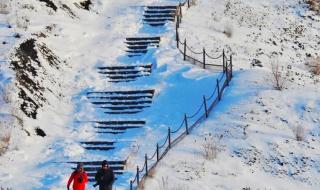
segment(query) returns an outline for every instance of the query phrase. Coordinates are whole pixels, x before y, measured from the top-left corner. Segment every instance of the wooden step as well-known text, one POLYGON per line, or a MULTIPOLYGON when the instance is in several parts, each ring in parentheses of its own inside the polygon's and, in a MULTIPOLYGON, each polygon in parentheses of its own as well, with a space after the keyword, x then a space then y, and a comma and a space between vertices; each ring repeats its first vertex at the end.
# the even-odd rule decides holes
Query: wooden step
POLYGON ((88 92, 87 95, 96 94, 112 94, 127 95, 143 94, 151 94, 153 95, 155 91, 156 90, 133 90, 129 91, 102 91, 88 92))
MULTIPOLYGON (((151 69, 152 65, 150 64, 146 65, 142 65, 128 66, 112 66, 102 67, 98 67, 98 69, 105 70, 132 70, 142 68, 146 68, 151 69)), ((131 42, 134 43, 136 42, 131 42)))
POLYGON ((147 40, 156 41, 160 41, 160 37, 133 37, 129 38, 126 38, 126 41, 149 41, 147 40))
POLYGON ((175 15, 173 14, 144 14, 143 16, 146 18, 175 18, 175 15))
POLYGON ((176 19, 172 18, 144 18, 143 21, 148 22, 162 22, 169 21, 173 21, 176 19))
POLYGON ((146 104, 150 104, 153 102, 150 100, 146 100, 144 101, 123 101, 117 102, 119 101, 113 102, 107 101, 95 102, 91 102, 92 104, 99 105, 133 105, 146 104))
POLYGON ((161 42, 158 41, 126 41, 125 43, 132 46, 135 45, 137 46, 142 45, 146 45, 159 47, 159 43, 161 42))
POLYGON ((102 74, 113 75, 122 75, 137 74, 142 72, 139 70, 132 70, 126 71, 127 70, 123 71, 99 71, 98 73, 102 74))
POLYGON ((146 50, 148 47, 148 45, 130 45, 126 47, 129 49, 140 50, 146 50))
POLYGON ((93 146, 95 147, 91 146, 87 146, 82 148, 85 148, 87 150, 93 150, 106 151, 115 149, 115 147, 99 147, 93 146))
POLYGON ((142 120, 116 120, 112 121, 93 121, 98 124, 113 126, 114 125, 145 125, 146 123, 146 121, 142 120))
POLYGON ((119 100, 126 101, 139 100, 144 99, 142 100, 148 99, 152 99, 153 97, 153 95, 148 95, 150 96, 108 96, 110 97, 106 96, 102 96, 90 97, 87 98, 91 99, 96 99, 111 100, 117 100, 117 101, 119 100))
POLYGON ((96 126, 93 128, 104 129, 120 130, 119 131, 130 129, 141 128, 144 126, 96 126))
POLYGON ((110 79, 116 80, 117 78, 117 80, 122 79, 126 80, 127 79, 135 79, 141 77, 150 76, 146 74, 141 74, 139 75, 123 75, 109 76, 107 77, 110 79))
POLYGON ((118 111, 131 110, 139 111, 145 108, 151 107, 149 106, 100 106, 99 108, 110 110, 118 111))
POLYGON ((127 53, 137 53, 146 54, 148 50, 126 50, 127 53))
POLYGON ((113 145, 116 143, 113 141, 90 141, 88 142, 80 142, 81 144, 88 145, 113 145))
POLYGON ((155 9, 148 9, 144 11, 145 13, 150 14, 161 14, 172 15, 173 13, 173 16, 176 12, 176 10, 169 10, 163 9, 165 10, 155 9))
POLYGON ((121 115, 122 114, 135 114, 140 112, 142 111, 116 111, 112 112, 108 111, 103 112, 106 114, 107 114, 121 115))

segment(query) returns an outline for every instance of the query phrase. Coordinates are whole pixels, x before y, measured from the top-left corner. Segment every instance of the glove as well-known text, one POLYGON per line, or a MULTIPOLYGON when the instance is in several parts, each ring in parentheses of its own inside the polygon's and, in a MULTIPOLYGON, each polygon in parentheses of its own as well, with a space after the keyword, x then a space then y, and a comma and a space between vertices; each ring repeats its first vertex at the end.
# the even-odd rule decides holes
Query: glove
POLYGON ((70 190, 69 186, 68 188, 67 186, 67 190, 70 190))

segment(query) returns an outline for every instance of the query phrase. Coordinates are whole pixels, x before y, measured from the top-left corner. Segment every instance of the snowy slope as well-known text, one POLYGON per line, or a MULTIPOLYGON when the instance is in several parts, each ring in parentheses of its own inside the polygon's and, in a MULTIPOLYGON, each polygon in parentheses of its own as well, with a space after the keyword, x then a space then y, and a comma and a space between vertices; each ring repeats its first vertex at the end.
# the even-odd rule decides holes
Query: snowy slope
MULTIPOLYGON (((12 128, 10 146, 8 152, 0 157, 0 187, 16 189, 65 189, 67 179, 72 171, 72 165, 66 161, 111 160, 127 160, 125 173, 119 177, 115 185, 117 189, 127 189, 129 180, 134 176, 137 163, 141 165, 145 153, 153 153, 156 142, 163 141, 168 127, 177 127, 181 122, 184 113, 191 114, 201 103, 203 95, 211 94, 218 73, 202 69, 183 61, 181 55, 175 47, 175 23, 169 23, 164 27, 156 29, 145 25, 142 20, 145 5, 177 5, 178 0, 120 0, 115 2, 98 0, 93 1, 89 11, 81 7, 81 0, 65 1, 54 0, 48 1, 31 0, 9 2, 10 12, 6 15, 1 15, 1 22, 8 22, 13 28, 9 30, 3 27, 3 40, 10 42, 1 48, 1 54, 4 58, 0 75, 1 86, 9 84, 12 100, 11 104, 1 102, 1 114, 16 113, 23 121, 23 131, 15 118, 9 117, 16 127, 12 128), (107 115, 88 101, 87 92, 98 91, 125 91, 151 89, 155 90, 151 106, 134 115, 107 115), (137 64, 152 64, 152 74, 129 83, 111 83, 97 73, 97 68, 102 66, 131 65, 137 64), (131 130, 119 135, 98 134, 91 121, 120 119, 143 120, 147 121, 143 128, 131 130), (160 45, 138 59, 126 57, 125 37, 161 36, 160 45), (30 68, 28 76, 41 89, 34 91, 26 85, 20 85, 18 71, 25 73, 23 69, 12 71, 12 61, 23 62, 30 68), (79 142, 95 140, 116 141, 116 149, 106 152, 85 150, 79 142), (17 95, 21 89, 39 106, 34 113, 34 106, 26 106, 25 112, 18 108, 29 98, 22 98, 17 95), (25 59, 17 54, 22 43, 34 50, 19 52, 32 53, 25 59), (37 136, 35 128, 39 128, 46 133, 45 137, 37 136), (19 33, 22 38, 11 38, 15 33, 19 33)), ((312 76, 304 64, 307 57, 317 57, 319 48, 319 18, 304 5, 295 0, 283 2, 268 0, 258 1, 220 1, 198 0, 195 6, 183 10, 184 16, 180 30, 182 39, 186 37, 190 46, 200 50, 204 47, 213 55, 221 52, 223 48, 234 55, 235 77, 221 103, 208 121, 171 152, 157 171, 153 180, 147 180, 146 189, 156 189, 162 177, 174 175, 174 180, 168 180, 169 184, 185 185, 187 190, 200 186, 204 189, 235 189, 249 187, 254 188, 281 189, 288 188, 318 189, 319 165, 319 85, 317 76, 312 76), (290 77, 284 91, 274 91, 270 76, 270 63, 272 59, 278 60, 289 69, 290 77), (217 158, 213 161, 204 160, 201 155, 203 136, 210 133, 214 136, 220 151, 217 158), (306 131, 306 139, 300 143, 295 140, 292 129, 298 125, 303 125, 306 131), (261 60, 263 68, 256 68, 251 65, 253 59, 261 60), (228 27, 232 29, 232 37, 228 37, 223 33, 228 27), (245 127, 248 135, 242 135, 245 127), (254 180, 257 174, 260 180, 254 180), (238 181, 232 185, 231 180, 238 181)))
POLYGON ((305 64, 312 58, 319 56, 319 36, 320 26, 319 17, 313 12, 308 10, 307 5, 299 1, 240 1, 198 1, 197 5, 185 11, 181 29, 192 47, 214 47, 213 52, 223 48, 229 49, 234 55, 235 76, 222 101, 210 116, 209 120, 198 128, 168 154, 144 184, 144 189, 271 189, 319 189, 320 185, 318 180, 320 175, 319 134, 319 76, 312 75, 309 68, 305 64), (275 91, 272 80, 271 65, 273 61, 278 61, 282 68, 281 72, 288 73, 283 91, 275 91), (211 160, 205 158, 204 147, 209 144, 214 149, 216 157, 211 160), (302 141, 296 141, 295 132, 297 128, 303 129, 304 136, 302 141), (227 37, 223 32, 232 28, 232 37, 227 37), (252 59, 259 60, 261 67, 254 66, 257 62, 252 59))
POLYGON ((154 148, 154 144, 163 138, 161 134, 165 132, 168 126, 177 126, 185 112, 192 112, 200 104, 202 95, 211 93, 211 87, 217 74, 194 67, 182 61, 181 56, 174 46, 174 23, 170 23, 159 30, 144 25, 142 19, 143 5, 176 5, 178 1, 129 1, 125 0, 116 2, 93 1, 89 11, 81 8, 80 1, 65 2, 28 0, 23 2, 15 1, 10 2, 11 12, 7 15, 8 21, 21 36, 15 44, 15 48, 6 51, 8 55, 6 69, 11 72, 9 68, 14 66, 12 76, 16 76, 13 82, 16 86, 12 92, 13 102, 11 107, 15 108, 24 107, 15 111, 23 120, 23 130, 19 127, 14 127, 11 134, 11 142, 8 152, 0 158, 0 186, 4 188, 20 189, 22 185, 26 189, 60 189, 65 188, 67 179, 72 170, 72 165, 65 162, 72 161, 123 160, 128 158, 127 172, 116 181, 117 189, 124 189, 128 187, 128 180, 134 175, 135 165, 141 161, 145 153, 154 148), (138 114, 115 116, 105 114, 90 103, 86 95, 89 91, 136 90, 139 89, 155 89, 151 107, 138 114), (108 82, 97 73, 97 67, 114 65, 145 64, 153 63, 153 69, 151 77, 143 77, 131 83, 123 84, 116 84, 108 82), (99 135, 90 121, 103 120, 116 120, 118 119, 146 120, 147 124, 144 128, 127 132, 122 135, 99 135), (126 37, 152 36, 161 35, 161 42, 159 48, 152 50, 140 59, 129 59, 125 54, 126 47, 124 43, 126 37), (80 141, 103 140, 116 141, 118 145, 114 151, 104 152, 86 150, 81 146, 80 141), (45 132, 46 137, 36 136, 37 128, 45 132), (26 92, 24 97, 19 96, 20 91, 26 92), (29 78, 27 83, 21 76, 29 78))

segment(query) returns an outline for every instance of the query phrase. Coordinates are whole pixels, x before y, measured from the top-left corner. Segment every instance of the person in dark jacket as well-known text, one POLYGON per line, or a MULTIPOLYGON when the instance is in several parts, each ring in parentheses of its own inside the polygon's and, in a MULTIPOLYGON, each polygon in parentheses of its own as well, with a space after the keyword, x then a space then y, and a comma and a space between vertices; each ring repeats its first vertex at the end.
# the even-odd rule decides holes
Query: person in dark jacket
POLYGON ((67 189, 70 190, 70 186, 73 181, 73 190, 85 190, 86 183, 88 182, 88 177, 85 171, 84 170, 83 163, 78 163, 76 170, 73 172, 69 178, 67 185, 67 189))
POLYGON ((99 190, 112 190, 112 186, 115 179, 114 173, 113 171, 109 166, 108 162, 105 159, 102 163, 102 167, 98 170, 95 176, 96 184, 97 185, 99 185, 99 190))

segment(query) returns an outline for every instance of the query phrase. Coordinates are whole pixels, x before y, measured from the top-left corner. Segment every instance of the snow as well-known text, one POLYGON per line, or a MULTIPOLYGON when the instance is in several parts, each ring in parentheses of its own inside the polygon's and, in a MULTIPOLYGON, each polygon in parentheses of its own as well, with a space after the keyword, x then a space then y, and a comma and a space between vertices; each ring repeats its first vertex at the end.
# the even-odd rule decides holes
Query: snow
MULTIPOLYGON (((0 116, 16 123, 11 131, 11 142, 8 152, 0 157, 0 187, 16 189, 64 189, 72 167, 67 161, 92 160, 117 160, 128 159, 125 173, 115 183, 116 189, 127 189, 129 180, 133 178, 137 165, 141 166, 146 152, 149 156, 154 152, 156 143, 163 142, 169 126, 173 129, 179 127, 185 113, 189 115, 195 112, 201 103, 203 95, 209 96, 213 91, 219 72, 200 68, 184 61, 175 46, 175 23, 170 23, 162 29, 155 29, 142 24, 143 5, 175 5, 180 2, 176 0, 121 0, 114 2, 94 0, 90 11, 77 8, 73 3, 81 0, 64 2, 76 16, 61 8, 62 1, 52 0, 58 8, 56 12, 37 0, 26 0, 22 2, 13 0, 10 4, 10 14, 0 14, 0 39, 9 43, 1 46, 0 92, 9 87, 14 104, 9 104, 0 99, 0 116), (11 86, 15 83, 14 72, 9 69, 10 57, 18 45, 29 38, 36 38, 38 43, 44 43, 60 60, 59 69, 54 69, 47 64, 45 59, 38 55, 45 70, 39 72, 41 83, 45 88, 44 95, 48 101, 39 109, 37 119, 29 119, 16 109, 20 98, 11 86), (110 116, 104 114, 90 103, 85 94, 92 91, 155 89, 155 93, 150 107, 135 115, 110 116), (115 65, 146 64, 153 63, 153 70, 151 75, 126 84, 110 83, 97 74, 97 67, 115 65), (119 136, 95 133, 92 121, 118 119, 147 120, 145 128, 131 130, 119 136), (161 35, 160 47, 150 51, 141 59, 129 59, 125 54, 126 46, 123 41, 128 37, 153 36, 161 35), (79 142, 92 140, 116 141, 116 149, 108 152, 90 151, 84 149, 79 142), (33 130, 39 126, 48 136, 38 137, 33 130), (15 113, 23 119, 23 129, 10 114, 15 113), (14 33, 19 33, 22 38, 12 38, 14 33), (10 23, 12 29, 6 28, 6 23, 10 23)), ((235 69, 234 78, 218 105, 210 115, 210 117, 174 148, 168 154, 160 163, 152 177, 146 180, 145 189, 160 189, 162 179, 169 189, 236 189, 249 187, 253 189, 319 189, 320 158, 319 153, 319 131, 320 105, 318 76, 312 76, 304 64, 309 54, 313 57, 319 56, 319 43, 320 19, 304 5, 295 0, 285 1, 263 0, 259 1, 243 0, 222 1, 208 0, 199 0, 189 9, 183 8, 183 17, 180 29, 181 39, 187 38, 187 43, 197 51, 201 51, 204 46, 210 55, 219 55, 224 48, 227 55, 232 53, 235 69), (290 74, 284 91, 276 91, 273 87, 270 64, 271 60, 278 60, 290 74), (204 137, 212 135, 219 150, 215 160, 206 160, 203 156, 204 137), (298 126, 303 126, 305 130, 305 139, 299 142, 295 140, 293 129, 298 126), (251 66, 252 59, 261 60, 263 67, 259 68, 251 66), (232 36, 228 37, 222 32, 229 27, 232 31, 232 36)))

